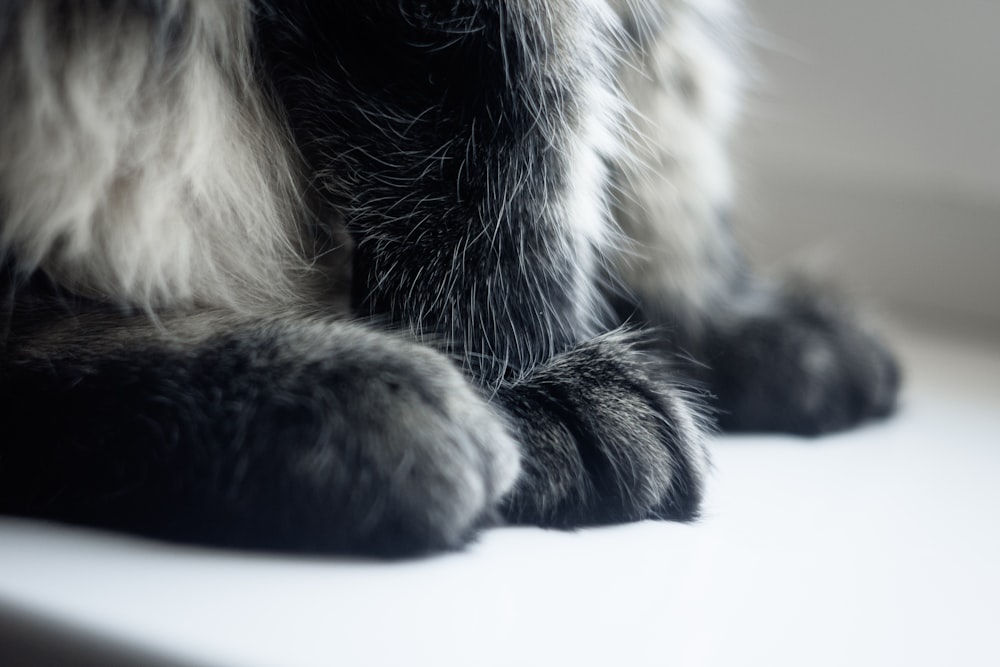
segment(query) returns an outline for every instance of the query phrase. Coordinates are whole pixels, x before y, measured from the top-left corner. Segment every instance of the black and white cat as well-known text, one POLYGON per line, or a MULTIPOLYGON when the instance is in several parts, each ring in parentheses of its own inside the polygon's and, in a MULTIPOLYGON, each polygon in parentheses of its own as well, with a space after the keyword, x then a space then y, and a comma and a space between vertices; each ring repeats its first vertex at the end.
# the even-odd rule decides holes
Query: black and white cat
POLYGON ((485 525, 501 521, 563 527, 649 518, 688 520, 697 516, 706 470, 707 403, 723 428, 819 434, 890 412, 899 377, 890 354, 831 298, 804 285, 766 282, 751 275, 724 222, 731 195, 724 147, 738 98, 739 14, 726 0, 8 0, 0 4, 0 511, 210 544, 255 548, 403 554, 458 547, 485 525))

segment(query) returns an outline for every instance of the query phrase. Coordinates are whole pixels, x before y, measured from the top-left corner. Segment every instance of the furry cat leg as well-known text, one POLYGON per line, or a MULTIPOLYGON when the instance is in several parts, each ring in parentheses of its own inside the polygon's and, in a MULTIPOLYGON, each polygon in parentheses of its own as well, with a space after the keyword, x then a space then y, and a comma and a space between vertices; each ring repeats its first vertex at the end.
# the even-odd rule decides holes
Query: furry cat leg
POLYGON ((621 310, 668 333, 661 345, 668 351, 682 350, 700 363, 691 369, 716 396, 715 411, 723 428, 739 430, 774 430, 813 434, 850 427, 862 420, 887 414, 894 406, 899 380, 896 362, 877 336, 861 327, 849 308, 822 289, 801 281, 765 281, 751 274, 724 220, 731 201, 725 139, 736 109, 739 53, 737 3, 690 0, 617 1, 623 21, 632 32, 632 46, 618 73, 632 106, 634 159, 617 162, 618 220, 635 245, 617 258, 610 271, 635 299, 621 310))
POLYGON ((511 417, 527 471, 506 507, 511 519, 565 525, 659 515, 690 519, 700 499, 703 431, 687 396, 649 370, 651 362, 622 335, 592 341, 605 314, 595 278, 598 258, 608 239, 605 157, 616 149, 617 102, 612 81, 612 46, 618 36, 612 12, 599 0, 461 0, 441 6, 419 2, 291 3, 263 20, 260 35, 275 84, 312 171, 323 175, 317 186, 332 204, 342 209, 355 242, 355 307, 423 337, 455 356, 474 380, 491 391, 511 417), (301 27, 282 32, 282 23, 301 27))

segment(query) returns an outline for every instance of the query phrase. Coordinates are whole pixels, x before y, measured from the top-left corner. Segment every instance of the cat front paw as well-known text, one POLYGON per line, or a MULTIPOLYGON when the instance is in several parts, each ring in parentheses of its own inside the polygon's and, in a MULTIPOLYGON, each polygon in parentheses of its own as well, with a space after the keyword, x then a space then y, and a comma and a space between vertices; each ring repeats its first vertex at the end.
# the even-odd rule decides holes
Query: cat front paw
MULTIPOLYGON (((152 537, 222 547, 322 553, 356 553, 394 557, 462 547, 484 523, 496 521, 496 506, 519 475, 519 450, 502 419, 448 358, 430 349, 347 322, 292 317, 268 321, 210 317, 166 323, 181 333, 164 336, 139 325, 134 332, 114 330, 108 344, 88 330, 78 343, 61 343, 61 348, 21 346, 16 362, 0 368, 0 399, 9 409, 0 443, 0 512, 128 531, 152 537), (45 405, 52 418, 38 420, 38 405, 45 405), (204 336, 210 325, 222 333, 204 336)), ((60 341, 75 338, 59 331, 60 341)))
POLYGON ((427 348, 397 340, 384 341, 382 336, 366 334, 350 360, 341 356, 316 378, 320 393, 335 407, 320 424, 323 430, 314 438, 300 439, 314 444, 299 451, 294 476, 326 500, 316 505, 332 507, 335 517, 325 531, 320 528, 305 532, 330 541, 334 549, 394 556, 457 548, 468 542, 481 527, 496 522, 496 505, 514 483, 520 469, 518 448, 501 419, 447 358, 427 348))
POLYGON ((863 326, 841 299, 809 284, 793 284, 785 287, 756 312, 747 312, 719 327, 709 336, 707 360, 711 375, 710 386, 717 399, 717 418, 722 429, 736 431, 772 431, 814 436, 849 428, 865 421, 890 415, 896 405, 901 375, 897 360, 879 335, 863 326))
POLYGON ((596 338, 558 357, 502 390, 500 398, 511 417, 522 446, 522 474, 510 495, 502 503, 503 513, 510 522, 562 527, 657 518, 685 521, 697 518, 708 464, 705 420, 701 417, 697 398, 681 386, 664 380, 665 365, 638 351, 628 335, 615 333, 596 338))

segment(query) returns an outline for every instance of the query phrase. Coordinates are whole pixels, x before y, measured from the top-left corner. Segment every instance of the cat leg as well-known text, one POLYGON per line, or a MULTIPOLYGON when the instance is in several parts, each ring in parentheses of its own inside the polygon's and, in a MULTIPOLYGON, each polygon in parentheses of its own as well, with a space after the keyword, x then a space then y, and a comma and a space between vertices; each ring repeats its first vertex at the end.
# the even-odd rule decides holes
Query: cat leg
POLYGON ((657 366, 623 335, 601 337, 603 297, 596 284, 598 260, 609 236, 605 154, 614 151, 619 102, 613 88, 611 43, 618 38, 616 20, 603 0, 469 0, 434 9, 432 3, 318 3, 308 8, 309 21, 281 31, 294 12, 262 19, 261 40, 278 95, 285 102, 292 127, 325 196, 342 209, 355 242, 355 307, 412 333, 450 353, 508 416, 521 449, 524 474, 502 508, 509 520, 560 526, 658 516, 684 520, 696 515, 705 463, 704 430, 691 397, 652 371, 657 366))
POLYGON ((727 227, 724 214, 731 197, 725 144, 738 95, 738 13, 726 3, 701 3, 688 0, 659 0, 643 3, 619 3, 624 22, 632 28, 633 46, 618 75, 632 105, 634 160, 617 162, 618 202, 616 218, 634 245, 616 258, 610 271, 630 296, 620 302, 622 314, 663 330, 662 349, 683 352, 696 360, 689 370, 716 396, 715 407, 721 426, 734 430, 771 430, 815 434, 845 428, 892 411, 900 378, 895 360, 878 336, 864 327, 850 309, 824 290, 800 281, 766 281, 753 275, 727 227))
POLYGON ((394 556, 459 547, 494 517, 494 506, 515 481, 519 455, 502 422, 447 359, 428 349, 348 323, 315 319, 243 320, 202 314, 153 328, 146 323, 124 324, 91 315, 8 344, 0 365, 0 512, 128 531, 160 538, 229 547, 370 553, 394 556))

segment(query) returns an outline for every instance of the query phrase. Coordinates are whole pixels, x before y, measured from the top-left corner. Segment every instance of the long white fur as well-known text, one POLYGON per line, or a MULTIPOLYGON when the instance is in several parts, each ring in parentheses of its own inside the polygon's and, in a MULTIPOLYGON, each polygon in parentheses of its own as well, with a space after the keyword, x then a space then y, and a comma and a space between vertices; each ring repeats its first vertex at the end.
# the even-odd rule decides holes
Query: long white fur
POLYGON ((6 207, 0 238, 0 254, 13 254, 23 269, 41 268, 70 288, 124 305, 151 310, 209 304, 250 309, 263 302, 294 300, 307 265, 298 246, 295 165, 289 142, 252 80, 248 50, 250 10, 248 2, 177 2, 172 11, 188 13, 190 30, 161 62, 150 48, 151 28, 143 17, 89 10, 86 2, 69 10, 72 28, 57 36, 50 13, 61 11, 48 2, 25 3, 10 56, 0 60, 0 114, 7 116, 0 126, 0 199, 6 207))

